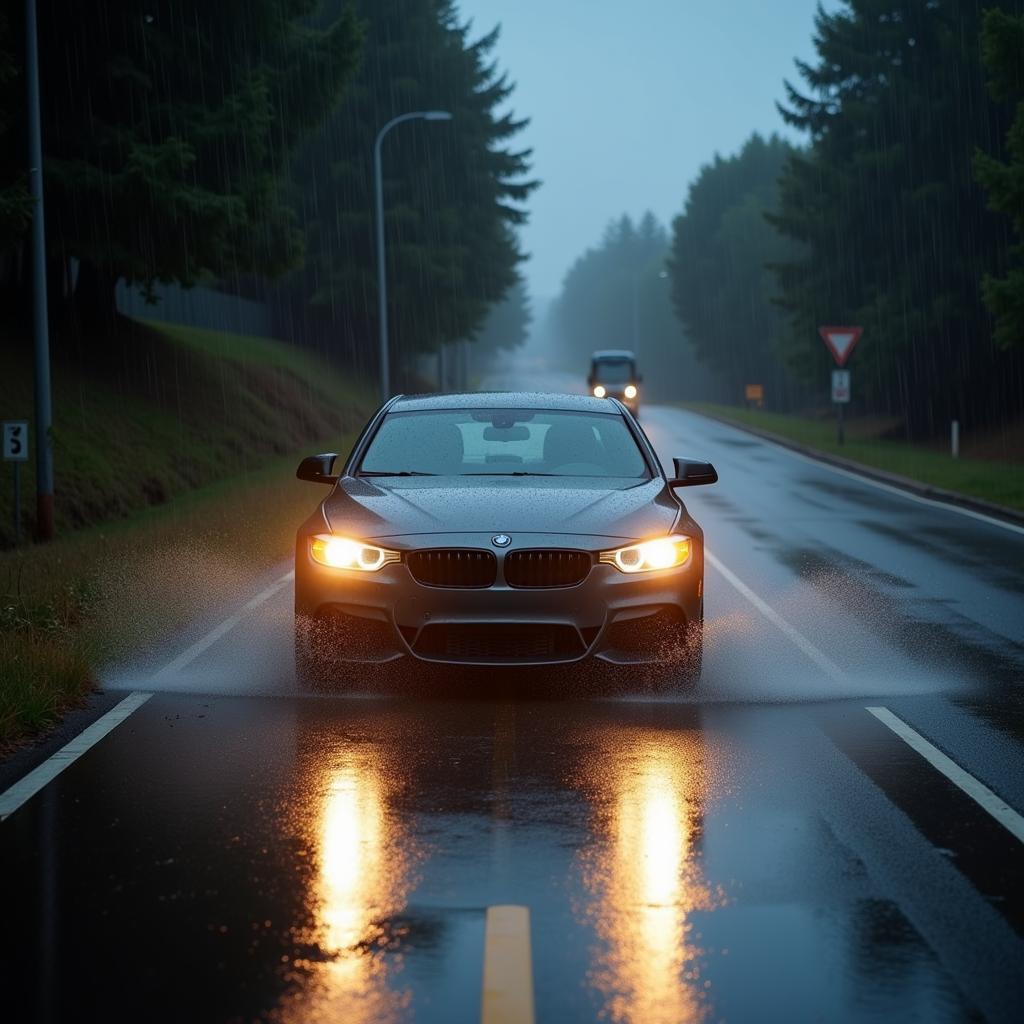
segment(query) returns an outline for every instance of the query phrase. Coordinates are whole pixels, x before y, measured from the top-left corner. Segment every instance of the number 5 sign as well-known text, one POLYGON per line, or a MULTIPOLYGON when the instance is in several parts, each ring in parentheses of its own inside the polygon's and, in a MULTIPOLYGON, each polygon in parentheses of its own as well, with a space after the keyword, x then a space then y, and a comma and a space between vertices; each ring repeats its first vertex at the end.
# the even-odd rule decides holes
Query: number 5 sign
POLYGON ((28 423, 24 421, 3 421, 3 461, 28 461, 29 457, 28 434, 28 423))

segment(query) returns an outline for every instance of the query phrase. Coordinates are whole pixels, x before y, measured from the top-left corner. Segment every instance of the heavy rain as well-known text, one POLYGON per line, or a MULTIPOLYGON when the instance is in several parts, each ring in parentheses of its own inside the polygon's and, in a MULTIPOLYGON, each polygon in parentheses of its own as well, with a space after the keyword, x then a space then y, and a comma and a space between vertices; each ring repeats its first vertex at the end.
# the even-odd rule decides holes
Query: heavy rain
POLYGON ((4 883, 4 1020, 15 1022, 533 1022, 1017 1021, 1024 995, 1024 3, 1017 0, 637 0, 118 0, 12 0, 0 10, 0 867, 4 883))

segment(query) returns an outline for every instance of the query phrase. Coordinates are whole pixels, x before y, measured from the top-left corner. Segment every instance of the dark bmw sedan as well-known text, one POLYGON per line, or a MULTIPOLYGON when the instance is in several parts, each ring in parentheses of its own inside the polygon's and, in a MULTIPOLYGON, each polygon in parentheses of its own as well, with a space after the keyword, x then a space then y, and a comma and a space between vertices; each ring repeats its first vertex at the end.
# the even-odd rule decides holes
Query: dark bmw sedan
POLYGON ((672 477, 666 475, 641 427, 619 401, 566 395, 493 393, 393 398, 371 419, 338 476, 334 474, 335 454, 308 457, 298 469, 298 478, 330 485, 331 491, 297 533, 295 586, 297 669, 304 680, 328 685, 358 674, 358 663, 411 660, 470 665, 545 665, 595 659, 635 676, 639 666, 650 666, 659 677, 690 684, 700 675, 703 622, 703 533, 677 495, 677 488, 716 481, 715 469, 706 463, 676 458, 672 477))

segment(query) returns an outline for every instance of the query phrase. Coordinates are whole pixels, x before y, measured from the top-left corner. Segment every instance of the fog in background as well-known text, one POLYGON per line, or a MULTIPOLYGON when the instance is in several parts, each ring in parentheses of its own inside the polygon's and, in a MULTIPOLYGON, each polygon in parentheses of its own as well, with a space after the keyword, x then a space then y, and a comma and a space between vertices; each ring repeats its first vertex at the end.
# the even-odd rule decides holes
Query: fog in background
MULTIPOLYGON (((754 130, 766 135, 776 131, 796 141, 800 138, 783 124, 774 104, 783 97, 783 78, 795 79, 794 58, 812 59, 813 20, 818 0, 724 0, 712 4, 688 0, 480 0, 460 0, 462 16, 474 21, 475 36, 502 25, 494 57, 516 83, 511 109, 531 122, 516 141, 533 148, 533 173, 543 184, 531 198, 529 222, 523 232, 524 249, 532 255, 523 271, 534 303, 535 323, 543 323, 547 303, 558 294, 566 271, 586 248, 598 242, 608 221, 626 212, 636 219, 650 209, 666 227, 682 208, 688 185, 715 153, 732 154, 754 130)), ((835 0, 825 0, 824 10, 836 10, 835 0)))

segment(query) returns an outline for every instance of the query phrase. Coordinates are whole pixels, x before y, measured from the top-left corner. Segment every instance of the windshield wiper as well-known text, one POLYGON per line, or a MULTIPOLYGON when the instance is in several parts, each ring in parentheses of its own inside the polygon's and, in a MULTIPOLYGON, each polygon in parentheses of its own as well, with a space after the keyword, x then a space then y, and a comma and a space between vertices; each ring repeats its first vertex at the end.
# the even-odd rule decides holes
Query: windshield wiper
POLYGON ((525 477, 559 477, 564 475, 561 474, 526 471, 514 471, 510 472, 465 473, 461 475, 468 476, 502 476, 525 477))
POLYGON ((357 476, 364 477, 402 477, 425 476, 438 476, 434 473, 418 471, 403 470, 401 471, 360 471, 357 476))

